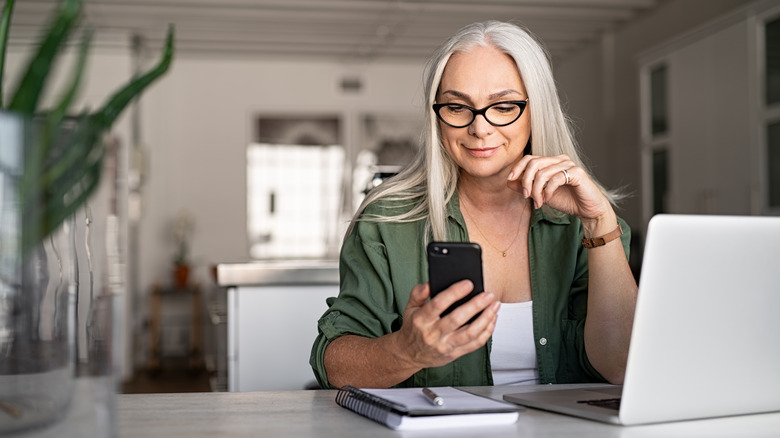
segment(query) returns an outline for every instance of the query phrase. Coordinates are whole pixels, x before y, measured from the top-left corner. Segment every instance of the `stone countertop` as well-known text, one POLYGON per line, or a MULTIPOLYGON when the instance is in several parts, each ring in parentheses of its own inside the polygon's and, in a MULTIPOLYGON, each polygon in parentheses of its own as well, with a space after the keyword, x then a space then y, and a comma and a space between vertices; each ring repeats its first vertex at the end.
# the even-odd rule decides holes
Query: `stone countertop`
POLYGON ((338 260, 269 260, 267 261, 256 261, 244 263, 226 263, 217 265, 217 281, 220 286, 229 287, 259 285, 339 285, 338 260))

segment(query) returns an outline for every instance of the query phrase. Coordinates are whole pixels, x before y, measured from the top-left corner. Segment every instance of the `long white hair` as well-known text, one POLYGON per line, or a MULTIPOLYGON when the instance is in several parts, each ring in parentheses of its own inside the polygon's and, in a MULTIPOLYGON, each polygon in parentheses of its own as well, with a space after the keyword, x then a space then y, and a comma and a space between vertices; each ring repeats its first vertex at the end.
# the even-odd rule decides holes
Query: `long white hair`
MULTIPOLYGON (((446 205, 457 188, 459 169, 446 151, 442 142, 439 124, 432 106, 435 102, 443 71, 451 55, 456 52, 466 52, 478 46, 493 46, 512 57, 524 84, 529 100, 527 110, 531 110, 531 154, 544 156, 567 155, 579 166, 588 171, 581 158, 568 119, 563 113, 553 76, 548 53, 531 33, 515 24, 495 21, 486 21, 465 26, 445 42, 430 59, 426 67, 424 88, 425 102, 425 118, 420 150, 408 167, 396 176, 384 182, 368 194, 358 209, 347 231, 348 236, 357 220, 388 222, 407 222, 425 220, 426 226, 434 240, 449 240, 446 231, 446 205), (382 216, 362 214, 368 204, 383 200, 403 201, 409 206, 405 213, 392 216, 382 216)), ((601 188, 608 199, 613 203, 618 195, 601 188)))

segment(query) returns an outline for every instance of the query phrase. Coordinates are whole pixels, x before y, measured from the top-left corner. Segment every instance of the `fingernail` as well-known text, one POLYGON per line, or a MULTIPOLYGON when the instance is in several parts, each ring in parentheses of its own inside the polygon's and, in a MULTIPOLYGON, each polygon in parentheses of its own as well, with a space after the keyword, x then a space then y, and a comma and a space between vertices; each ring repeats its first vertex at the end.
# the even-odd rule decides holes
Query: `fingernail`
POLYGON ((508 176, 508 180, 512 180, 514 177, 514 171, 513 172, 512 170, 508 176))
POLYGON ((523 195, 526 200, 530 195, 529 190, 527 189, 523 189, 523 195))

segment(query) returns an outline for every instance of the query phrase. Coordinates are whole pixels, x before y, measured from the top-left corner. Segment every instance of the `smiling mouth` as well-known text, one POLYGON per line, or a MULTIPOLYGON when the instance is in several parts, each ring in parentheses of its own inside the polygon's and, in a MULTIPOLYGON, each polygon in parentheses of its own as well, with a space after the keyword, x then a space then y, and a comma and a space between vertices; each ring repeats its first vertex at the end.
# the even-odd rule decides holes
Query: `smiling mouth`
POLYGON ((492 155, 495 151, 499 149, 498 147, 489 147, 487 148, 466 148, 469 154, 476 157, 488 157, 492 155))

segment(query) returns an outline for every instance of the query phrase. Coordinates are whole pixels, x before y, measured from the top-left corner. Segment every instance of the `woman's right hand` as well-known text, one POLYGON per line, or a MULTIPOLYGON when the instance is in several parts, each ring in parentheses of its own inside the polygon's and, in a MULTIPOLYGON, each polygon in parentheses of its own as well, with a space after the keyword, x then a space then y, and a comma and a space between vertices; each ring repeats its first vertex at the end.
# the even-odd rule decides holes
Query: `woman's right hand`
POLYGON ((492 334, 496 322, 499 303, 492 294, 483 292, 462 305, 444 317, 439 317, 449 306, 469 294, 474 287, 468 279, 451 286, 429 301, 430 289, 428 283, 418 285, 413 288, 404 312, 404 321, 400 330, 377 338, 369 338, 356 335, 344 335, 333 340, 327 347, 324 354, 324 364, 330 385, 337 388, 346 385, 361 387, 387 388, 404 381, 423 368, 442 366, 483 346, 492 334), (465 324, 481 310, 482 314, 471 323, 465 324))
POLYGON ((449 306, 469 294, 473 288, 472 281, 464 280, 454 284, 429 300, 430 288, 428 283, 416 285, 411 291, 410 298, 404 311, 404 322, 396 337, 398 351, 409 364, 419 369, 444 365, 483 346, 491 336, 497 320, 497 314, 500 304, 492 293, 483 292, 468 301, 444 317, 439 317, 449 306), (471 323, 466 324, 475 314, 483 313, 471 323))

